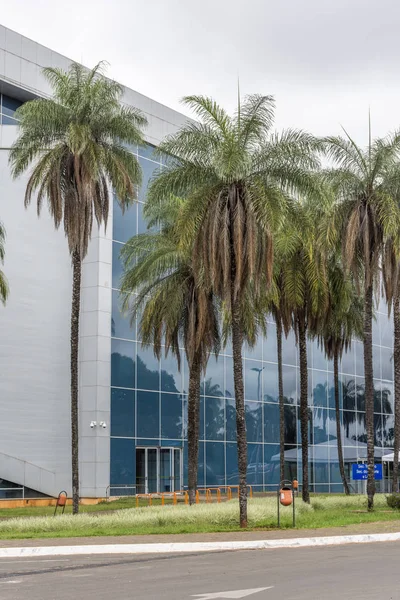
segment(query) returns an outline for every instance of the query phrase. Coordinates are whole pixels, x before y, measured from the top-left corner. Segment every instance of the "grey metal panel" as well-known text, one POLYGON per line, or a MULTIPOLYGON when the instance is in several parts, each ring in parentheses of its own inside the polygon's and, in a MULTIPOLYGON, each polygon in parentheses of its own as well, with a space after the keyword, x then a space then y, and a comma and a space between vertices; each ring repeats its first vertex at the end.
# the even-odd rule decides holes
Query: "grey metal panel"
MULTIPOLYGON (((8 165, 8 151, 0 149, 0 217, 7 230, 5 270, 10 286, 10 295, 6 308, 0 307, 0 420, 0 452, 22 460, 32 462, 38 467, 56 470, 63 486, 69 490, 70 472, 69 359, 71 271, 68 249, 62 231, 56 231, 45 209, 39 220, 36 215, 35 205, 25 210, 23 204, 25 180, 12 181, 8 165)), ((0 459, 0 477, 4 476, 0 459)), ((59 490, 53 488, 52 493, 56 494, 59 490)), ((48 489, 37 490, 50 493, 48 489)))

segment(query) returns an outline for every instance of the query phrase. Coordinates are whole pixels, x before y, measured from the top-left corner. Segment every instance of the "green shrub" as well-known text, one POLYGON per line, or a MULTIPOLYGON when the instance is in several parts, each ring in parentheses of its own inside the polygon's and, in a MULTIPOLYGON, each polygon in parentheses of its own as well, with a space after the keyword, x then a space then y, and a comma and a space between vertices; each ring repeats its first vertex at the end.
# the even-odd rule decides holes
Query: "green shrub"
POLYGON ((400 510, 400 495, 399 493, 395 493, 386 497, 386 499, 387 503, 390 508, 400 510))

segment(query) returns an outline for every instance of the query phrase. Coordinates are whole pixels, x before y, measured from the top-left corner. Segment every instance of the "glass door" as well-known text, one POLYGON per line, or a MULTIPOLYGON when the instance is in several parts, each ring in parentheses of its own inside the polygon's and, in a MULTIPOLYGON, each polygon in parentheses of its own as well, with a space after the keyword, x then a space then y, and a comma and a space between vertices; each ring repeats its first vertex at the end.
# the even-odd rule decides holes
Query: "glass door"
POLYGON ((136 449, 136 488, 138 494, 157 493, 180 491, 182 488, 182 450, 179 448, 160 448, 148 447, 136 449))
POLYGON ((171 449, 167 448, 160 448, 160 492, 170 492, 174 491, 173 488, 172 470, 171 455, 171 449))

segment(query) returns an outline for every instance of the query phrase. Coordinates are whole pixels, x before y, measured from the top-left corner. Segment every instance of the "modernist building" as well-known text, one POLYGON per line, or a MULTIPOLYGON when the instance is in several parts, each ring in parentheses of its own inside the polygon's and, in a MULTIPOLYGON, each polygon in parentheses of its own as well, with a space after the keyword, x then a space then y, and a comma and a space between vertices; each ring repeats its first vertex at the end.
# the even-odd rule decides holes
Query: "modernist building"
MULTIPOLYGON (((70 492, 69 338, 70 331, 71 265, 64 233, 56 230, 45 211, 39 220, 34 205, 25 211, 23 201, 26 179, 12 181, 8 165, 8 150, 18 134, 14 111, 20 103, 51 92, 41 73, 42 66, 69 67, 70 60, 4 27, 0 27, 0 214, 7 231, 5 271, 12 291, 6 308, 0 307, 0 497, 55 495, 63 488, 70 492)), ((125 89, 123 102, 140 108, 147 116, 146 146, 134 149, 143 170, 143 185, 138 203, 123 215, 115 203, 107 231, 95 231, 83 269, 80 355, 80 472, 82 497, 103 497, 110 491, 115 494, 183 489, 187 482, 186 414, 188 383, 187 364, 179 371, 173 357, 157 361, 151 349, 142 349, 137 331, 119 312, 120 248, 132 235, 146 230, 143 211, 147 183, 158 166, 152 148, 186 121, 184 116, 130 89, 125 89)), ((278 480, 279 426, 275 327, 271 322, 266 339, 260 339, 255 350, 245 349, 244 371, 248 441, 248 482, 257 489, 275 489, 278 480)), ((231 350, 228 346, 218 360, 211 359, 202 385, 199 484, 209 486, 237 484, 234 399, 231 350)), ((332 364, 327 362, 315 343, 309 341, 310 475, 312 490, 324 492, 341 490, 337 456, 332 364)), ((341 362, 341 418, 345 458, 348 465, 366 457, 362 346, 357 342, 341 362)), ((376 458, 393 446, 393 408, 392 327, 383 304, 374 324, 375 406, 376 458)), ((299 373, 295 341, 291 335, 283 344, 287 476, 301 478, 298 417, 299 373)))

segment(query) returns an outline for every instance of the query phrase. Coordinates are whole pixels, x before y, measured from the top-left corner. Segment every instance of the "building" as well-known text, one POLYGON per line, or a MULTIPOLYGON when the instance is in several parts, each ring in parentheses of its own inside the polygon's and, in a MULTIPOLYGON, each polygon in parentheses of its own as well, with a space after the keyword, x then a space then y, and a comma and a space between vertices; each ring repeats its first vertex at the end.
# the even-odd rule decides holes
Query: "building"
MULTIPOLYGON (((7 153, 17 134, 14 110, 22 102, 51 92, 40 71, 46 65, 68 68, 70 60, 4 27, 0 27, 0 217, 7 229, 5 271, 12 289, 6 309, 0 308, 0 497, 55 495, 63 488, 70 493, 69 349, 71 286, 71 266, 65 238, 45 213, 38 220, 34 206, 24 210, 23 197, 26 180, 11 181, 7 153)), ((187 483, 186 413, 188 380, 186 364, 180 374, 172 357, 156 360, 151 349, 142 350, 136 327, 131 328, 119 311, 118 287, 121 270, 118 252, 131 235, 146 229, 142 211, 147 182, 158 165, 151 150, 166 135, 176 131, 185 120, 184 116, 127 88, 122 101, 139 108, 148 116, 147 146, 133 150, 138 153, 144 180, 138 203, 123 215, 115 203, 107 231, 95 231, 83 269, 80 353, 80 472, 82 497, 103 497, 107 494, 181 490, 187 483)), ((244 364, 249 466, 248 481, 255 489, 275 489, 278 482, 279 424, 275 326, 271 322, 267 339, 260 339, 255 350, 244 350, 244 364)), ((211 359, 202 386, 199 485, 220 486, 238 483, 231 352, 228 346, 218 360, 211 359)), ((337 461, 332 365, 326 361, 315 343, 309 341, 310 479, 312 489, 318 492, 340 491, 342 486, 337 461)), ((383 304, 374 324, 376 458, 393 445, 393 406, 392 327, 383 304)), ((363 402, 363 347, 358 342, 341 362, 343 442, 351 461, 365 457, 365 418, 363 402)), ((298 448, 300 440, 298 412, 299 376, 297 353, 293 335, 283 343, 287 477, 301 477, 298 448)))

